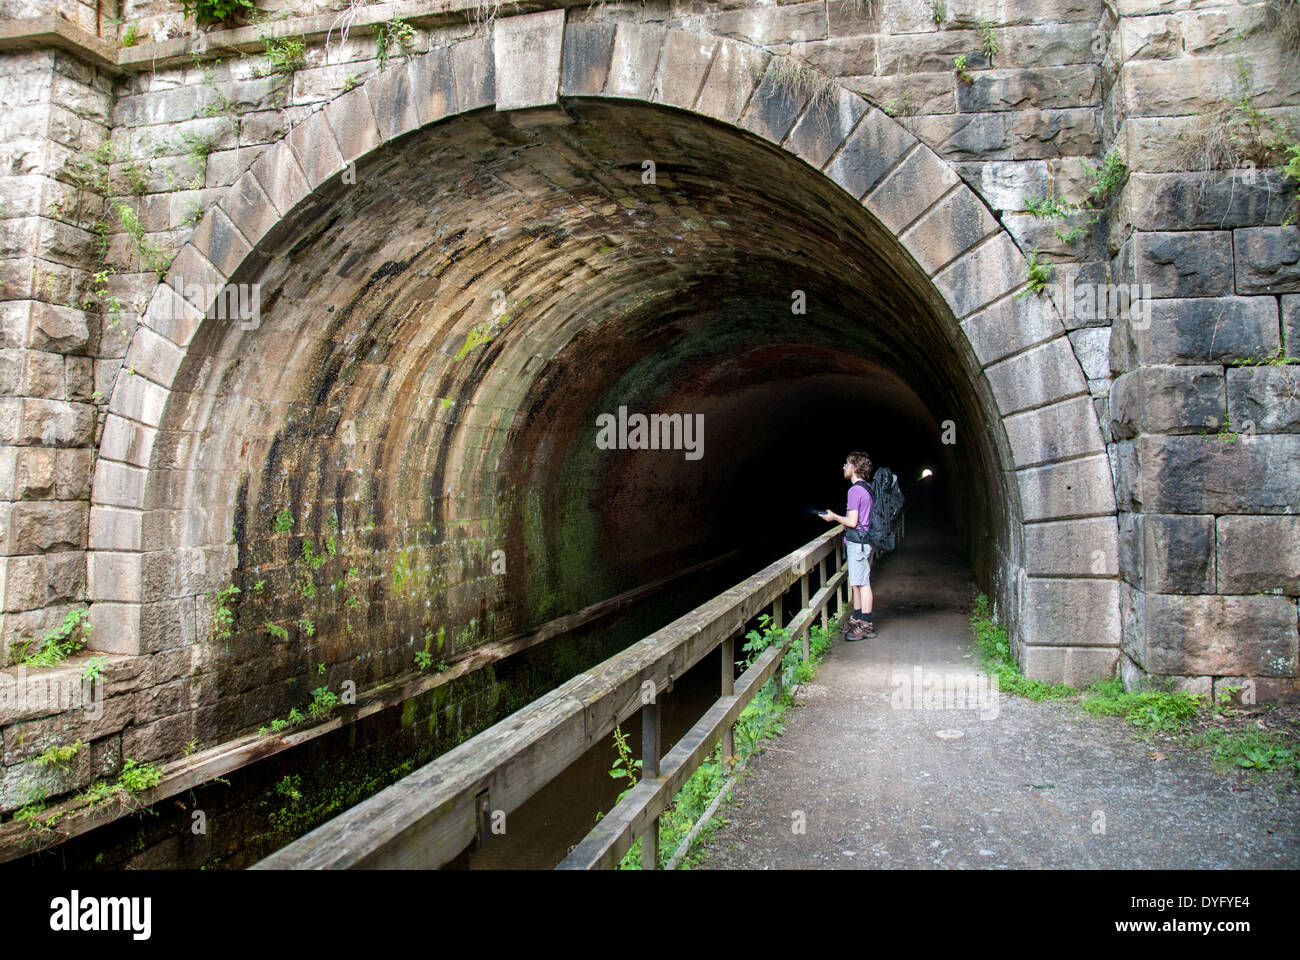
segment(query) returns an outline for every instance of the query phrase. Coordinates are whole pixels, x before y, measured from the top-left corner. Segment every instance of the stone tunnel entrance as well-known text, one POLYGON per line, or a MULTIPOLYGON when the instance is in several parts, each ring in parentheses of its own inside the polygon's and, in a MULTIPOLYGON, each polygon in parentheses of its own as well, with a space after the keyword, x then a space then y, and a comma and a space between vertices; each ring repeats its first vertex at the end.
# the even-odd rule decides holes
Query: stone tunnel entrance
POLYGON ((825 529, 805 508, 840 504, 843 453, 861 447, 912 485, 926 467, 949 531, 1009 625, 1025 673, 1077 682, 1113 672, 1119 642, 1113 485, 1088 387, 1050 301, 1024 296, 1024 258, 989 210, 931 150, 855 94, 791 90, 774 57, 757 63, 729 40, 712 53, 674 30, 635 34, 656 53, 659 77, 701 76, 697 87, 658 81, 641 96, 603 92, 602 55, 580 25, 566 30, 562 89, 512 107, 532 73, 480 40, 437 49, 347 92, 266 151, 206 215, 142 315, 108 409, 92 495, 89 577, 95 644, 127 655, 189 651, 188 710, 160 703, 132 743, 149 756, 177 756, 188 742, 219 743, 303 714, 307 692, 372 691, 709 557, 741 547, 756 567, 825 529), (600 424, 648 415, 681 417, 662 450, 600 440, 600 424))
POLYGON ((184 558, 171 572, 158 567, 150 586, 240 588, 235 622, 197 627, 217 704, 199 734, 208 742, 286 714, 303 694, 285 681, 325 664, 325 679, 370 686, 410 668, 417 651, 448 658, 738 546, 752 551, 755 568, 825 529, 803 506, 843 506, 842 456, 860 446, 910 484, 928 466, 944 493, 953 537, 964 544, 988 589, 1016 556, 1017 491, 1008 487, 995 405, 970 374, 974 359, 933 285, 890 234, 835 183, 758 138, 665 107, 575 99, 540 123, 489 111, 468 115, 397 140, 333 184, 295 225, 283 257, 247 259, 235 282, 259 285, 259 323, 204 322, 181 363, 154 446, 157 534, 184 558), (600 449, 597 418, 676 413, 703 429, 677 437, 694 449, 600 449))

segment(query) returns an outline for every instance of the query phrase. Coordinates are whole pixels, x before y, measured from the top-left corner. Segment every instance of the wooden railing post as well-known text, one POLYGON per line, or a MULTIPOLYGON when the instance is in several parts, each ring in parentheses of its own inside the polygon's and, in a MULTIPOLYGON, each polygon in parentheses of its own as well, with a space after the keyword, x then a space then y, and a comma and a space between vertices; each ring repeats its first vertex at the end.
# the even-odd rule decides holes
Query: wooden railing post
MULTIPOLYGON (((801 610, 807 610, 810 602, 810 572, 805 570, 800 579, 801 603, 801 610)), ((801 630, 802 636, 802 651, 804 662, 808 661, 810 657, 810 646, 809 627, 806 620, 801 630)))
MULTIPOLYGON (((820 576, 820 585, 824 588, 828 581, 829 577, 828 573, 829 559, 830 555, 828 554, 822 558, 819 564, 820 576)), ((826 602, 821 609, 821 622, 823 629, 829 631, 829 613, 830 603, 828 597, 826 602)))
MULTIPOLYGON (((643 705, 641 713, 642 729, 642 760, 641 779, 654 779, 660 775, 660 711, 657 697, 651 702, 643 705)), ((657 816, 642 837, 642 870, 657 870, 658 865, 659 819, 657 816)))
MULTIPOLYGON (((772 612, 772 628, 777 631, 783 627, 784 612, 783 608, 784 594, 773 601, 772 612)), ((780 703, 783 690, 783 671, 781 665, 778 665, 775 675, 775 688, 776 702, 780 703)))
MULTIPOLYGON (((729 636, 720 644, 721 656, 721 696, 726 697, 734 694, 734 638, 729 636)), ((729 725, 724 731, 722 737, 723 758, 724 770, 729 773, 732 769, 735 749, 734 740, 734 725, 729 725)))
MULTIPOLYGON (((839 599, 838 614, 841 618, 846 610, 852 608, 852 597, 848 579, 847 574, 836 592, 839 599)), ((836 543, 836 551, 840 567, 847 567, 847 560, 843 543, 836 543)))

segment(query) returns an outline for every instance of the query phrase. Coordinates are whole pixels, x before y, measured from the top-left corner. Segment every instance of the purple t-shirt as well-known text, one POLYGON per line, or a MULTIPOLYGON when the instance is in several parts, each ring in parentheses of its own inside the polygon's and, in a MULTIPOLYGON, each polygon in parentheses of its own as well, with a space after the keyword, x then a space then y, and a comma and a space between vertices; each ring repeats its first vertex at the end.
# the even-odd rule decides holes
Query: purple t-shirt
POLYGON ((856 509, 858 513, 858 524, 856 529, 864 531, 868 528, 870 511, 872 507, 872 497, 866 487, 856 484, 849 488, 846 513, 856 509))

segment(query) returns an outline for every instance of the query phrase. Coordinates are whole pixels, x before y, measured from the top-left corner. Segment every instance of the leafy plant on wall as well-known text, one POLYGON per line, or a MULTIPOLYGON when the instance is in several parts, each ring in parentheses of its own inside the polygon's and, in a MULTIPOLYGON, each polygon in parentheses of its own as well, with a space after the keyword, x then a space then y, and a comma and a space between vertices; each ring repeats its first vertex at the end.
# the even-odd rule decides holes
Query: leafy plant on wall
POLYGON ((246 16, 257 8, 251 0, 181 0, 185 17, 194 19, 196 23, 228 22, 242 15, 246 16))

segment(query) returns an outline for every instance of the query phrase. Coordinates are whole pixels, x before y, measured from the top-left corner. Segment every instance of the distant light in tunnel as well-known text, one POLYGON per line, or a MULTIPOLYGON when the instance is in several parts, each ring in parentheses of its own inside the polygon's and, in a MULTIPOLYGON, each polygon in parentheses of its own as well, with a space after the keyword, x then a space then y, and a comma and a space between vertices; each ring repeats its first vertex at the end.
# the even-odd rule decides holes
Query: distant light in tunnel
POLYGON ((924 468, 921 473, 919 479, 924 479, 928 477, 933 476, 933 471, 928 468, 924 468))

